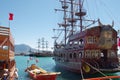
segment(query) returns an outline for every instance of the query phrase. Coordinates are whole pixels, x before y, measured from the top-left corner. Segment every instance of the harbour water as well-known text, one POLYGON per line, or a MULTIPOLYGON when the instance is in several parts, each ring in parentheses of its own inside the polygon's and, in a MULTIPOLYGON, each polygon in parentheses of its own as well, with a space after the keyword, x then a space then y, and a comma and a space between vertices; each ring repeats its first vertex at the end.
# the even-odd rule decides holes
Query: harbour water
MULTIPOLYGON (((58 71, 56 72, 61 71, 61 73, 57 78, 57 80, 81 80, 81 75, 79 74, 74 73, 60 69, 55 67, 55 63, 53 59, 51 58, 53 57, 38 57, 37 60, 38 58, 38 63, 36 63, 36 61, 34 59, 29 61, 28 67, 30 64, 34 64, 35 63, 39 66, 48 71, 52 72, 53 71, 58 71)), ((15 56, 15 58, 18 70, 20 71, 18 71, 19 77, 19 79, 17 80, 31 80, 28 75, 24 70, 26 69, 27 65, 27 60, 29 60, 29 57, 27 56, 15 56)), ((100 74, 94 74, 85 76, 86 77, 92 77, 103 76, 100 74)), ((106 73, 106 75, 120 75, 120 72, 115 72, 117 73, 106 73)), ((120 79, 113 79, 116 80, 120 80, 120 79)))

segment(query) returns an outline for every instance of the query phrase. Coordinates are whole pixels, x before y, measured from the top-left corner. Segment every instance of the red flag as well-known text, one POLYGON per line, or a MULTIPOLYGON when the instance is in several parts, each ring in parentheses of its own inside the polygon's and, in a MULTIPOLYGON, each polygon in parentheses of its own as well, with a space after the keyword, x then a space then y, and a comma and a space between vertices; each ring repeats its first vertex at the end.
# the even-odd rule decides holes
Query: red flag
POLYGON ((13 20, 13 13, 9 13, 9 20, 13 20))
POLYGON ((118 38, 118 43, 117 43, 120 48, 120 38, 118 38))

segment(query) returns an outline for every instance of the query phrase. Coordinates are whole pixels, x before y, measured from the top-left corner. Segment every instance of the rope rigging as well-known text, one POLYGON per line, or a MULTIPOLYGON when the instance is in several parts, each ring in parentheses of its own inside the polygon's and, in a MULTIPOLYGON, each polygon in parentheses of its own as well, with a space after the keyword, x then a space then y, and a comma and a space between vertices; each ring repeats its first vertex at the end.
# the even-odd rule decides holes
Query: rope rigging
MULTIPOLYGON (((89 66, 93 69, 97 71, 99 73, 106 77, 108 77, 109 80, 113 80, 110 78, 105 74, 98 69, 87 62, 83 60, 80 60, 89 66)), ((81 67, 81 72, 82 80, 84 80, 83 71, 82 73, 82 69, 81 67)))

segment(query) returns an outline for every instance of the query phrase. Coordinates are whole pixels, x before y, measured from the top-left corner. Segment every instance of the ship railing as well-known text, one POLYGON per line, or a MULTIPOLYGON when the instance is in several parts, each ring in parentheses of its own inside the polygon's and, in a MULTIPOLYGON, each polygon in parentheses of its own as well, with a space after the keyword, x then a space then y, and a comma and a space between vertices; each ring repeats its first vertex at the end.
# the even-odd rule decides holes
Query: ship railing
POLYGON ((10 28, 6 27, 4 27, 0 26, 0 34, 1 38, 3 41, 7 39, 8 40, 9 40, 12 45, 14 44, 14 40, 10 31, 10 28))
POLYGON ((0 26, 0 35, 9 35, 9 28, 4 27, 0 26))

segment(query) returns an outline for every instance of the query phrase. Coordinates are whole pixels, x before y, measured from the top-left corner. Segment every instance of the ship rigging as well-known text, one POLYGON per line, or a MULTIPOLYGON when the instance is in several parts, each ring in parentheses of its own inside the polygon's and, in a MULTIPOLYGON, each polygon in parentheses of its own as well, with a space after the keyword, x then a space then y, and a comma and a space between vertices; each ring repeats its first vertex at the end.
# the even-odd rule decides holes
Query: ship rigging
POLYGON ((65 46, 67 42, 67 38, 75 33, 81 32, 92 25, 99 21, 100 25, 101 24, 99 19, 97 20, 88 20, 84 18, 86 15, 87 14, 85 9, 83 9, 83 6, 84 0, 80 0, 76 1, 72 0, 68 1, 66 0, 62 1, 60 0, 60 1, 62 5, 62 9, 55 9, 56 13, 57 11, 61 11, 65 14, 63 14, 64 18, 63 16, 63 21, 62 23, 58 23, 58 24, 60 28, 63 27, 63 29, 53 29, 54 31, 57 30, 61 30, 61 31, 56 38, 55 36, 54 39, 56 39, 57 42, 57 40, 64 30, 64 41, 61 43, 64 43, 65 46), (85 25, 83 27, 83 24, 87 24, 85 25), (70 5, 70 9, 69 7, 70 5), (81 4, 78 4, 79 3, 81 4))
POLYGON ((59 3, 60 1, 62 5, 62 9, 55 9, 55 11, 62 11, 63 13, 63 23, 58 23, 58 24, 60 28, 62 27, 63 29, 53 29, 56 30, 61 30, 59 34, 53 38, 55 39, 54 46, 54 59, 56 63, 56 66, 69 70, 73 72, 79 72, 77 73, 83 72, 83 74, 92 73, 96 72, 88 65, 89 64, 96 68, 101 71, 114 71, 114 68, 117 72, 119 70, 118 65, 119 67, 119 63, 117 50, 117 31, 113 28, 114 24, 113 26, 114 22, 111 26, 110 24, 106 25, 102 24, 100 20, 101 19, 95 20, 86 20, 85 17, 87 13, 83 6, 85 0, 59 0, 59 3), (64 39, 60 41, 59 40, 61 35, 64 30, 64 39), (98 23, 98 25, 92 25, 96 23, 98 23), (88 64, 86 64, 87 62, 88 64), (117 71, 116 69, 117 67, 117 71))

